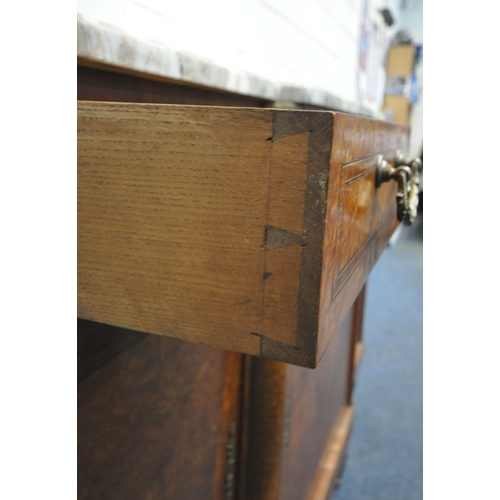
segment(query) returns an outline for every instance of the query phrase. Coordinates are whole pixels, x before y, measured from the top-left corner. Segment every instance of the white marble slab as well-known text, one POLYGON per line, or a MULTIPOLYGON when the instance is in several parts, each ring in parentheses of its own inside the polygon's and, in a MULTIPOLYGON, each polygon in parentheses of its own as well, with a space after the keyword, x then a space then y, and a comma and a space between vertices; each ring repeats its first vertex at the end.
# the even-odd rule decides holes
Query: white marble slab
POLYGON ((100 21, 91 21, 78 14, 77 49, 78 56, 100 63, 167 78, 196 84, 216 89, 260 98, 272 101, 289 101, 299 104, 322 106, 326 108, 380 118, 374 115, 373 111, 357 103, 345 100, 323 89, 300 87, 282 82, 276 82, 233 68, 222 67, 205 58, 166 46, 160 42, 152 40, 142 40, 125 32, 119 28, 100 21))

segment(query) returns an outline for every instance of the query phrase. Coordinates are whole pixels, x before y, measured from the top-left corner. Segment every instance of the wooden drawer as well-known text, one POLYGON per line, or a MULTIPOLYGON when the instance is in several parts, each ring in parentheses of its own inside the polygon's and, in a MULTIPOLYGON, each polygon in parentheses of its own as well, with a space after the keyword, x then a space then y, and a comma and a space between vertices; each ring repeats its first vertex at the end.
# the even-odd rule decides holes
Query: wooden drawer
POLYGON ((408 128, 335 112, 120 103, 78 102, 78 317, 139 331, 158 334, 309 367, 316 366, 359 293, 372 268, 396 226, 396 185, 389 182, 375 189, 375 170, 378 153, 391 163, 397 150, 407 151, 408 128))

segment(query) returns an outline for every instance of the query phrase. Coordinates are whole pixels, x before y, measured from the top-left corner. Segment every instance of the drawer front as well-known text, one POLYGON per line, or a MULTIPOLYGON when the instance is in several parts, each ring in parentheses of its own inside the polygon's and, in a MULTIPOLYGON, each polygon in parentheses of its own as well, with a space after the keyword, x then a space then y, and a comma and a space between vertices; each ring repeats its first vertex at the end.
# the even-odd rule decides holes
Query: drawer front
POLYGON ((78 315, 82 318, 311 367, 315 367, 353 302, 396 224, 395 219, 395 188, 389 184, 375 190, 374 169, 377 153, 384 153, 389 161, 397 149, 405 149, 407 128, 331 112, 114 103, 80 102, 78 108, 78 315))
POLYGON ((375 174, 379 156, 394 164, 397 151, 405 153, 407 149, 408 128, 349 115, 336 114, 329 184, 322 272, 320 316, 318 330, 317 363, 336 333, 337 328, 363 287, 372 269, 398 225, 396 203, 397 185, 393 182, 376 187, 375 174))

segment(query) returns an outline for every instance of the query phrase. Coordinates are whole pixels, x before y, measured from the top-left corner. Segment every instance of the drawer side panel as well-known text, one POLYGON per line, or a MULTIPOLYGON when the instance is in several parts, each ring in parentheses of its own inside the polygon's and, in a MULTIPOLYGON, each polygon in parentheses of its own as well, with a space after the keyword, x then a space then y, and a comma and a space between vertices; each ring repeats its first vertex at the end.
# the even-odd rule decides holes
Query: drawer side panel
POLYGON ((265 226, 267 222, 268 188, 273 110, 239 110, 238 114, 224 108, 132 104, 80 103, 78 118, 78 311, 79 317, 150 333, 155 333, 253 354, 260 353, 259 338, 250 334, 262 328, 262 310, 265 226))

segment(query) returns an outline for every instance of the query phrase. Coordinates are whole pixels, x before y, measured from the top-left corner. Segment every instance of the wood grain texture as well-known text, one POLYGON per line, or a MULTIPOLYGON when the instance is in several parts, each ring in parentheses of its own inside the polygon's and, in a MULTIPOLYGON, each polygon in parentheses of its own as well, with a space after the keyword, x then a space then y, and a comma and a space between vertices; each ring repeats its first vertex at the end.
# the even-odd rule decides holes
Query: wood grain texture
MULTIPOLYGON (((295 152, 295 162, 290 161, 283 165, 296 169, 299 164, 306 168, 305 175, 299 176, 295 173, 293 178, 301 181, 298 185, 302 190, 302 196, 293 198, 281 191, 283 198, 278 197, 279 206, 292 206, 301 212, 302 226, 300 233, 302 237, 299 269, 288 266, 287 280, 282 280, 283 291, 282 296, 291 299, 290 289, 299 293, 294 298, 295 306, 290 302, 286 302, 296 311, 294 344, 279 342, 269 334, 262 337, 261 355, 267 358, 276 359, 303 366, 315 366, 318 324, 319 299, 322 262, 322 251, 325 223, 327 178, 330 166, 331 144, 333 133, 333 112, 280 111, 276 113, 273 137, 273 155, 272 168, 281 164, 276 161, 275 151, 282 152, 288 159, 290 154, 279 148, 283 141, 290 141, 289 136, 295 137, 296 141, 307 140, 307 162, 305 166, 300 160, 305 157, 295 152)), ((292 221, 288 220, 284 228, 293 234, 297 234, 296 225, 299 219, 295 217, 292 221)), ((266 272, 272 272, 274 248, 266 254, 266 272)), ((290 255, 291 251, 287 255, 289 264, 296 264, 297 253, 290 255)), ((271 280, 266 281, 266 287, 271 285, 271 280)))
POLYGON ((78 191, 78 274, 79 316, 141 331, 161 334, 199 343, 209 343, 232 350, 259 354, 260 339, 250 333, 261 330, 262 318, 264 231, 266 220, 268 194, 267 183, 271 143, 266 139, 272 135, 272 111, 261 113, 250 109, 235 123, 233 114, 224 108, 177 107, 173 106, 80 103, 78 141, 78 191))
POLYGON ((78 317, 146 332, 155 333, 251 354, 288 359, 299 364, 311 364, 314 358, 326 186, 329 164, 331 136, 332 113, 300 112, 301 120, 290 120, 288 111, 81 102, 79 106, 78 157, 79 173, 78 266, 78 317), (272 237, 278 233, 287 237, 272 237))
MULTIPOLYGON (((342 435, 344 418, 343 413, 347 403, 347 388, 349 380, 350 348, 353 320, 351 310, 340 326, 337 334, 325 353, 324 360, 315 370, 286 364, 282 362, 252 358, 249 383, 249 394, 246 455, 242 463, 246 463, 244 493, 245 500, 304 500, 319 479, 327 455, 331 466, 331 448, 333 441, 345 448, 346 440, 342 435)), ((334 480, 334 474, 330 474, 330 481, 334 480)), ((338 452, 336 456, 341 459, 342 453, 338 452)), ((325 483, 325 478, 321 476, 321 482, 325 483)))
POLYGON ((236 445, 241 379, 241 355, 153 335, 147 335, 80 381, 78 385, 78 499, 134 500, 139 499, 166 500, 233 499, 235 465, 232 449, 236 445))
POLYGON ((375 190, 374 173, 377 153, 384 152, 388 158, 406 145, 407 129, 376 121, 331 112, 114 103, 80 102, 78 141, 78 315, 83 318, 310 367, 315 367, 354 301, 395 226, 395 186, 387 184, 375 190))
POLYGON ((365 283, 369 274, 398 224, 396 216, 396 183, 386 183, 375 190, 375 171, 378 154, 382 154, 387 161, 394 163, 396 151, 407 152, 409 128, 351 115, 336 113, 328 187, 328 201, 324 239, 320 313, 317 353, 317 363, 336 333, 337 326, 356 299, 365 283))

